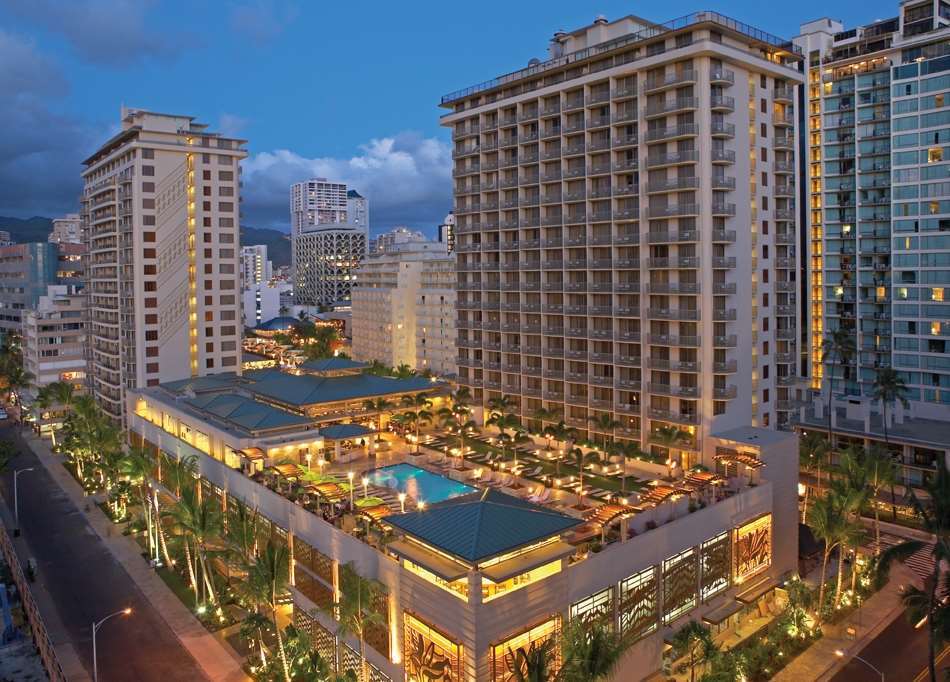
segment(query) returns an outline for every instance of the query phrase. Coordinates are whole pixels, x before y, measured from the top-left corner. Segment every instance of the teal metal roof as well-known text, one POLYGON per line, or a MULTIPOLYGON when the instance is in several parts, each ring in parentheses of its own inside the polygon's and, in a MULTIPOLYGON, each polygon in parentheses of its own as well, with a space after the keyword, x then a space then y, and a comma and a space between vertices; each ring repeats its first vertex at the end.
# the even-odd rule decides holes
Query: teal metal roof
POLYGON ((402 379, 363 374, 324 377, 305 374, 301 375, 294 375, 274 369, 266 369, 244 373, 243 377, 251 382, 247 388, 254 393, 289 405, 300 406, 360 399, 367 399, 434 388, 434 384, 424 377, 413 377, 402 379))
POLYGON ((242 379, 233 372, 226 372, 224 373, 191 378, 168 382, 161 384, 162 388, 175 393, 181 393, 189 389, 197 393, 212 391, 218 391, 231 389, 240 384, 242 379))
POLYGON ((491 489, 457 497, 432 505, 425 510, 387 516, 385 522, 429 545, 472 564, 477 563, 551 537, 579 524, 581 520, 504 493, 491 489))
POLYGON ((267 331, 287 331, 295 324, 300 321, 294 317, 276 317, 262 322, 256 326, 256 329, 267 331))
POLYGON ((327 371, 335 371, 355 369, 361 369, 367 366, 366 363, 359 362, 346 358, 333 357, 319 359, 309 360, 301 364, 300 368, 305 370, 326 372, 327 371))
POLYGON ((374 433, 373 430, 359 424, 335 424, 324 427, 321 427, 319 432, 321 436, 328 440, 337 440, 362 437, 374 433))
POLYGON ((312 424, 314 420, 254 400, 243 396, 232 394, 211 394, 185 400, 189 405, 218 417, 230 423, 249 431, 257 431, 312 424))

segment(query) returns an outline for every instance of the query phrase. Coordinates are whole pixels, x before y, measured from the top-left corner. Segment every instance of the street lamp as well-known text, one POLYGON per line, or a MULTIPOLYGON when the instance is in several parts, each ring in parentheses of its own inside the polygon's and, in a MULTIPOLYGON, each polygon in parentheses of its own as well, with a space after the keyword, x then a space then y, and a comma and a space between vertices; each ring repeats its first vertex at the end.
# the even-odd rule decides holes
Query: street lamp
MULTIPOLYGON (((885 682, 885 676, 883 672, 865 659, 856 655, 851 657, 861 662, 879 675, 882 682, 885 682)), ((834 653, 837 657, 842 658, 846 657, 846 652, 840 649, 836 649, 834 653)))
POLYGON ((361 480, 364 490, 364 499, 367 499, 368 495, 368 484, 369 480, 368 477, 363 476, 361 480))
POLYGON ((14 536, 17 537, 20 535, 19 519, 18 514, 18 476, 22 473, 32 471, 33 467, 18 469, 14 471, 14 513, 15 519, 14 536))
POLYGON ((351 509, 355 508, 354 507, 354 500, 353 483, 354 475, 355 475, 353 471, 348 471, 347 476, 349 481, 350 491, 350 495, 351 509))
POLYGON ((312 469, 311 468, 312 455, 309 451, 305 453, 305 459, 307 464, 307 468, 308 472, 312 469))
POLYGON ((123 615, 127 616, 132 613, 132 609, 128 607, 126 608, 111 614, 99 621, 93 623, 92 628, 93 663, 93 682, 97 682, 97 659, 96 636, 98 629, 108 620, 116 616, 123 615))

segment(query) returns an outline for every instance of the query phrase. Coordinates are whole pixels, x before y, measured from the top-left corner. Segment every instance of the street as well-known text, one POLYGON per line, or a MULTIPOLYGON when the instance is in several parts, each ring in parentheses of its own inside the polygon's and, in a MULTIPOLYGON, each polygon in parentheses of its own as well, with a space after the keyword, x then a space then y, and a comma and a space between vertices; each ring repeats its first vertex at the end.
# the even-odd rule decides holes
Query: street
MULTIPOLYGON (((883 672, 885 681, 904 682, 918 682, 928 679, 927 666, 927 633, 926 628, 915 629, 902 615, 883 631, 857 655, 863 658, 883 672)), ((841 671, 832 678, 834 682, 872 682, 880 677, 862 662, 852 659, 841 671)), ((941 671, 950 669, 950 658, 945 651, 942 659, 938 648, 938 680, 944 679, 941 671)))
POLYGON ((68 637, 79 654, 85 668, 92 674, 91 623, 126 607, 132 607, 132 615, 113 618, 97 632, 99 681, 133 680, 137 682, 206 679, 200 668, 159 614, 152 607, 81 514, 11 427, 0 429, 0 438, 12 440, 20 450, 0 480, 4 501, 13 517, 13 470, 32 466, 33 470, 19 475, 19 515, 22 534, 38 564, 37 579, 52 596, 68 637))

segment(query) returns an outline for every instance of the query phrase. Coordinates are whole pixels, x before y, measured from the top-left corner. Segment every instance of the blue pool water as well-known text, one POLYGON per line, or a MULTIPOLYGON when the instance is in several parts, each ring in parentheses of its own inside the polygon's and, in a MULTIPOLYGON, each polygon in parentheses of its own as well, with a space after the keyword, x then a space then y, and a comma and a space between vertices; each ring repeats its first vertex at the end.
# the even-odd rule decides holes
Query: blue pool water
POLYGON ((366 475, 371 483, 377 485, 391 488, 399 492, 403 492, 418 501, 433 503, 473 492, 476 488, 406 463, 400 463, 371 471, 366 475))

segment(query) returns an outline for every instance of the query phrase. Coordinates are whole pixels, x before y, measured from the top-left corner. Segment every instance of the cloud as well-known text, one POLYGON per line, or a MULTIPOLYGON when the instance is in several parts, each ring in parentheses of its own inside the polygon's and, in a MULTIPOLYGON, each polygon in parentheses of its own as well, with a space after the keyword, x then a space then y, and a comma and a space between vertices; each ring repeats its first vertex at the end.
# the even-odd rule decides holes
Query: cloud
POLYGON ((284 2, 274 2, 274 0, 256 0, 235 6, 230 13, 230 23, 232 30, 243 35, 258 45, 263 45, 275 39, 297 18, 299 11, 297 5, 284 2))
POLYGON ((0 110, 0 204, 0 214, 22 216, 77 210, 81 186, 79 174, 82 151, 90 149, 103 132, 79 121, 54 113, 47 103, 59 98, 67 88, 65 81, 53 64, 36 51, 32 43, 14 35, 0 31, 0 92, 4 93, 5 101, 0 110))
POLYGON ((220 116, 217 131, 224 136, 229 137, 238 137, 248 124, 248 119, 234 114, 223 112, 220 116))
POLYGON ((256 227, 288 228, 289 222, 289 189, 291 184, 313 177, 321 177, 344 182, 367 198, 370 204, 370 224, 373 232, 385 231, 395 225, 408 225, 415 228, 431 228, 438 224, 452 206, 451 185, 451 154, 449 144, 434 138, 426 138, 414 133, 402 133, 392 137, 374 139, 360 147, 360 153, 349 158, 307 158, 285 149, 255 154, 244 163, 244 205, 247 223, 256 227))
POLYGON ((170 56, 194 40, 180 31, 152 30, 148 15, 149 8, 156 3, 152 0, 5 0, 4 7, 21 18, 62 36, 83 59, 93 63, 115 67, 127 67, 144 59, 170 56))

